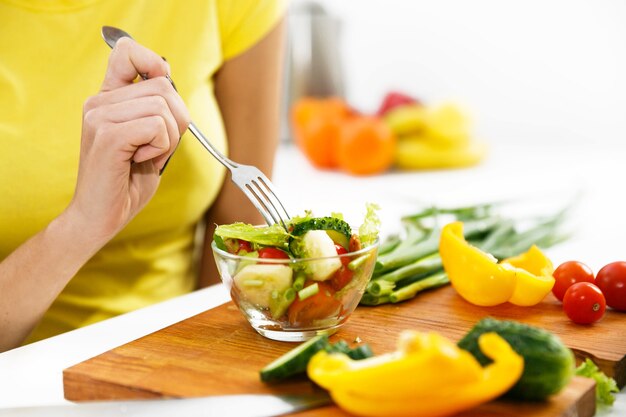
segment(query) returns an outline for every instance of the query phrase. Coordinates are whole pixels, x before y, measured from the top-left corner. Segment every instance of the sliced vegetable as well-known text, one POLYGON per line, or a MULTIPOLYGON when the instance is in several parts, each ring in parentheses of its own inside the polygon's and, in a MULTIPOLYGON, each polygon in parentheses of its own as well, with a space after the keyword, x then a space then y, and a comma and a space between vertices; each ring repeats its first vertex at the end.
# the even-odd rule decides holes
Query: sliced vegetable
POLYGON ((260 372, 261 380, 265 382, 277 382, 301 374, 305 374, 308 363, 313 355, 319 351, 338 352, 348 355, 351 359, 358 360, 365 359, 373 356, 373 352, 368 344, 360 344, 353 348, 344 340, 340 340, 334 343, 330 343, 327 335, 318 335, 303 343, 289 351, 266 366, 260 372))
POLYGON ((314 327, 315 320, 322 320, 336 316, 339 314, 342 305, 340 301, 334 297, 335 292, 328 282, 320 282, 308 281, 299 293, 305 292, 305 298, 298 296, 289 307, 287 312, 290 325, 295 327, 304 326, 309 326, 314 327))
POLYGON ((315 354, 308 364, 307 373, 312 380, 329 391, 333 399, 340 407, 353 414, 363 416, 437 416, 450 415, 476 406, 497 397, 509 389, 522 374, 523 359, 513 351, 506 341, 496 334, 485 334, 480 339, 480 348, 495 362, 484 370, 471 354, 458 348, 450 341, 435 333, 406 332, 401 334, 397 351, 356 362, 344 354, 321 351, 315 354))
POLYGON ((300 373, 305 372, 308 363, 312 356, 319 351, 323 350, 329 344, 327 335, 318 335, 303 343, 288 352, 284 355, 278 358, 269 364, 260 371, 261 380, 267 382, 278 381, 300 373))
POLYGON ((290 259, 288 254, 283 250, 277 248, 271 247, 265 247, 258 250, 258 257, 264 259, 290 259))
POLYGON ((468 243, 463 236, 463 222, 453 222, 443 227, 439 248, 444 268, 455 290, 468 302, 481 306, 494 306, 508 301, 516 305, 529 306, 539 303, 551 290, 555 279, 551 276, 552 268, 552 263, 536 246, 532 246, 526 253, 505 260, 499 264, 496 258, 489 254, 468 243))
POLYGON ((273 291, 283 292, 292 286, 292 270, 289 266, 268 264, 252 264, 246 266, 234 276, 233 281, 242 298, 248 302, 263 308, 269 308, 271 297, 273 291))
POLYGON ((484 366, 492 362, 484 355, 479 347, 479 338, 484 334, 495 332, 508 342, 514 350, 524 358, 524 370, 520 379, 506 395, 513 398, 527 400, 543 400, 549 396, 557 393, 568 384, 573 374, 575 361, 572 351, 564 346, 558 337, 551 333, 542 329, 513 321, 499 321, 488 317, 478 322, 458 343, 459 347, 468 351, 484 366))
POLYGON ((329 279, 338 269, 342 267, 342 262, 337 256, 335 244, 325 231, 321 230, 309 230, 302 238, 298 240, 297 249, 294 248, 293 241, 291 246, 293 251, 298 257, 307 258, 321 258, 309 262, 307 267, 312 279, 318 281, 323 281, 329 279))
POLYGON ((272 291, 270 301, 269 307, 272 318, 276 320, 283 316, 286 312, 289 306, 292 304, 296 297, 296 291, 291 287, 282 292, 282 293, 276 290, 272 291))
POLYGON ((301 222, 296 223, 293 227, 291 233, 294 238, 303 236, 308 232, 314 230, 322 230, 326 231, 333 241, 347 249, 352 232, 348 223, 341 219, 336 217, 321 217, 317 218, 311 218, 301 222))

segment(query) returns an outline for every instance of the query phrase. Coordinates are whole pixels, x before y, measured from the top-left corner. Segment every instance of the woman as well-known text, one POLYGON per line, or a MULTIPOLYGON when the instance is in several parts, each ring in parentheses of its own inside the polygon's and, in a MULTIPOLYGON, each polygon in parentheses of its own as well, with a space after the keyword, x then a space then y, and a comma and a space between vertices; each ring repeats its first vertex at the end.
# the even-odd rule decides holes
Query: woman
POLYGON ((236 221, 261 222, 261 218, 242 193, 226 180, 224 170, 188 132, 180 138, 191 118, 218 148, 226 150, 226 136, 230 155, 236 161, 255 165, 270 174, 278 131, 283 6, 279 1, 229 0, 160 1, 92 0, 0 0, 0 225, 0 351, 60 333, 191 291, 198 286, 217 281, 210 246, 213 225, 236 221), (103 25, 117 26, 131 33, 142 45, 122 38, 110 54, 99 33, 103 25), (164 76, 171 73, 180 94, 176 93, 164 76), (147 74, 150 80, 137 82, 137 74, 147 74), (171 156, 162 176, 158 174, 171 156))

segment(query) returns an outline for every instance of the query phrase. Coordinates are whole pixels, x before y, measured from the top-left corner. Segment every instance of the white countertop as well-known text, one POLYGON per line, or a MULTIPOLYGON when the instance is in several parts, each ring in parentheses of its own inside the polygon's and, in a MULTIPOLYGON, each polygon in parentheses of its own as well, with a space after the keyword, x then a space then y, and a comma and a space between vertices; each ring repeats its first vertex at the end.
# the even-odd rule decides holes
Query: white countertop
MULTIPOLYGON (((377 202, 382 206, 383 236, 397 231, 399 216, 416 210, 417 204, 462 204, 506 199, 523 198, 525 204, 541 206, 543 202, 565 202, 575 195, 580 200, 571 218, 576 233, 570 240, 548 251, 555 264, 571 259, 583 261, 596 271, 607 262, 626 259, 626 253, 623 235, 626 230, 626 195, 622 183, 626 176, 626 145, 600 149, 590 145, 525 147, 508 145, 495 147, 485 164, 472 169, 417 173, 391 173, 376 177, 356 178, 339 173, 318 171, 312 168, 294 148, 282 146, 276 160, 275 182, 291 214, 308 209, 322 215, 341 209, 348 219, 359 221, 364 212, 365 202, 377 202)), ((62 370, 77 363, 228 301, 228 294, 220 284, 149 307, 52 338, 0 354, 0 408, 55 404, 63 403, 62 370)), ((626 391, 622 390, 614 407, 600 415, 613 416, 626 415, 626 391)))

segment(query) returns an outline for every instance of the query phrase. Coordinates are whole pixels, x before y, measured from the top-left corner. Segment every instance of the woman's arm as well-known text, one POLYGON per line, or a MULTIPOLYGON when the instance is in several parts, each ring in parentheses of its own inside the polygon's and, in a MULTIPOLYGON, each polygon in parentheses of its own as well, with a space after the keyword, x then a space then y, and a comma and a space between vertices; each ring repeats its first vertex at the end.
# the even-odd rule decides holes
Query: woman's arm
MULTIPOLYGON (((282 21, 258 43, 242 54, 224 63, 215 78, 215 94, 222 113, 229 145, 229 157, 238 162, 256 166, 270 178, 278 140, 280 119, 280 106, 283 58, 283 41, 284 23, 282 21)), ((203 250, 199 285, 204 286, 220 282, 210 248, 214 228, 216 224, 224 224, 241 221, 253 224, 262 224, 264 220, 247 198, 227 177, 217 199, 206 215, 205 245, 203 250)))
POLYGON ((187 128, 189 117, 183 102, 164 76, 170 69, 159 56, 127 38, 122 38, 111 53, 101 92, 87 100, 84 107, 79 168, 76 189, 72 200, 64 212, 40 232, 18 248, 0 263, 0 352, 19 345, 29 334, 55 299, 84 263, 112 238, 141 210, 154 194, 160 180, 159 172, 175 148, 181 133, 187 128), (134 83, 139 73, 148 74, 150 80, 134 83))

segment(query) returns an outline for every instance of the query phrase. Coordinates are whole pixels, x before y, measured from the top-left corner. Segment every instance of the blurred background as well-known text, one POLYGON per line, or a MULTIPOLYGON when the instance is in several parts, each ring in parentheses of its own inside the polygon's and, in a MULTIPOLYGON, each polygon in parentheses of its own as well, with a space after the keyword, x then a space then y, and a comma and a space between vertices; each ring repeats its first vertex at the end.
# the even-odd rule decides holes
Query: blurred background
MULTIPOLYGON (((580 0, 523 1, 473 0, 408 1, 402 0, 317 1, 291 0, 290 40, 296 51, 291 57, 291 70, 287 83, 289 104, 300 94, 322 95, 336 93, 344 96, 352 106, 363 112, 375 112, 385 94, 390 90, 403 91, 429 104, 451 100, 463 106, 470 114, 475 135, 493 142, 567 143, 591 141, 598 144, 622 143, 624 135, 624 111, 626 104, 626 2, 619 0, 595 2, 580 0)), ((282 138, 290 137, 285 127, 282 138)))
POLYGON ((286 144, 295 141, 297 146, 282 146, 275 170, 276 183, 286 189, 307 189, 297 193, 286 193, 289 207, 299 210, 311 208, 323 214, 340 208, 358 218, 367 200, 382 205, 383 234, 397 230, 400 216, 424 205, 465 205, 488 201, 515 201, 531 204, 550 202, 562 207, 577 202, 571 219, 573 239, 551 251, 556 262, 578 257, 598 267, 623 255, 622 233, 625 225, 626 195, 615 188, 626 175, 625 109, 626 105, 626 2, 622 0, 588 1, 584 0, 518 1, 478 0, 401 0, 317 1, 292 0, 290 4, 288 49, 282 136, 286 144), (336 112, 337 103, 322 103, 321 110, 307 102, 302 107, 301 134, 294 123, 293 112, 305 96, 339 96, 350 107, 367 116, 378 114, 388 92, 400 92, 421 102, 423 111, 414 105, 398 119, 388 115, 402 113, 402 107, 377 118, 390 127, 397 140, 385 165, 362 167, 361 161, 378 159, 385 151, 383 134, 373 134, 373 122, 358 131, 337 127, 328 113, 336 112), (367 154, 364 150, 377 145, 382 147, 367 154), (315 123, 313 112, 327 125, 315 123), (443 111, 440 103, 454 103, 443 111))

